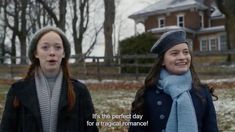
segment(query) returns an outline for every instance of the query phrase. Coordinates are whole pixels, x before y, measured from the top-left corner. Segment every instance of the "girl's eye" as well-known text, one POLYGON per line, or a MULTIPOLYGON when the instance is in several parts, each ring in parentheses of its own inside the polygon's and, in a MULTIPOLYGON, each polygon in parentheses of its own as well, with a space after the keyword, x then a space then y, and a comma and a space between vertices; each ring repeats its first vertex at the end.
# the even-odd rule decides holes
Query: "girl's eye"
POLYGON ((62 48, 61 46, 56 46, 54 47, 58 50, 62 48))
POLYGON ((42 46, 42 49, 47 50, 48 48, 48 46, 42 46))
POLYGON ((179 53, 176 52, 172 52, 171 55, 175 56, 179 53))
POLYGON ((189 54, 189 51, 185 51, 183 52, 185 55, 189 54))

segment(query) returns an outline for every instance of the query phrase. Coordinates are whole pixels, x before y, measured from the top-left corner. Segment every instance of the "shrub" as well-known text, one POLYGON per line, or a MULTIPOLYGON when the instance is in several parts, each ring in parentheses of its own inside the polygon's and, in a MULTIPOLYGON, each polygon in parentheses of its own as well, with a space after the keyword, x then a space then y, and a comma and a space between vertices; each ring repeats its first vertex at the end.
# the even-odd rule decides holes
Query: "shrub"
POLYGON ((121 41, 120 42, 120 55, 125 55, 142 54, 148 54, 150 50, 150 49, 155 42, 156 42, 157 38, 151 33, 143 33, 136 36, 133 36, 129 38, 125 39, 121 41))
MULTIPOLYGON (((120 54, 121 56, 128 55, 142 55, 147 54, 149 53, 152 46, 156 41, 158 39, 151 33, 143 33, 136 36, 133 36, 129 38, 125 39, 120 42, 120 46, 119 48, 120 54)), ((151 59, 137 59, 137 62, 135 62, 134 58, 132 59, 122 59, 121 62, 123 64, 132 64, 136 63, 141 64, 153 63, 153 60, 151 59)), ((127 67, 122 67, 121 71, 123 72, 121 73, 134 73, 136 72, 136 68, 135 68, 128 66, 129 67, 125 66, 127 67)), ((139 67, 138 70, 139 73, 144 73, 148 72, 149 68, 143 67, 139 67)))

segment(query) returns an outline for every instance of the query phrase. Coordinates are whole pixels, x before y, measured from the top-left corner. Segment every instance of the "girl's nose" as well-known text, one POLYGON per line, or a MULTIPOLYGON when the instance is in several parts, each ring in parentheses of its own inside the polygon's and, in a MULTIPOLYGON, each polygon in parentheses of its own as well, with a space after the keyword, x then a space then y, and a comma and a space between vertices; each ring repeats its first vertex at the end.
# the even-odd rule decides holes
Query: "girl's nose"
POLYGON ((55 50, 52 48, 50 48, 49 55, 51 56, 55 56, 55 50))
POLYGON ((186 57, 186 55, 185 54, 181 52, 180 54, 179 52, 178 58, 181 59, 185 59, 186 57))

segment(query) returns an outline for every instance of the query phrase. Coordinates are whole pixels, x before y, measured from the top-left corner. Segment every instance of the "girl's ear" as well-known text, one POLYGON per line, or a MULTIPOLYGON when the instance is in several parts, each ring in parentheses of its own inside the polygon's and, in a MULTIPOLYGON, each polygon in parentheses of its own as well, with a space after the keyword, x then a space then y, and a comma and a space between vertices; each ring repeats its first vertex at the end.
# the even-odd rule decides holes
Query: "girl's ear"
POLYGON ((35 58, 38 58, 38 55, 36 51, 34 53, 35 58))

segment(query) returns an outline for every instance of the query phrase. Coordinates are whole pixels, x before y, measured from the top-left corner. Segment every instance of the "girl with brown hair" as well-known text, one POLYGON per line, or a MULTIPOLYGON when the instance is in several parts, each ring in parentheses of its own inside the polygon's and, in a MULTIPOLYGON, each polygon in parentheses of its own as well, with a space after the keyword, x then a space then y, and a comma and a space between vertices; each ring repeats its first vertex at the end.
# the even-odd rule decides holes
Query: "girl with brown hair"
POLYGON ((202 85, 195 71, 192 63, 192 59, 188 44, 186 40, 186 33, 182 30, 175 30, 164 33, 156 43, 152 46, 151 52, 157 54, 157 58, 156 62, 153 66, 146 78, 144 86, 137 91, 136 96, 132 104, 131 114, 135 114, 144 115, 141 120, 132 118, 130 122, 148 122, 147 126, 129 126, 129 132, 218 132, 216 115, 212 99, 212 91, 206 85, 202 85))
POLYGON ((32 63, 25 78, 13 84, 8 92, 4 112, 2 118, 0 129, 1 132, 94 132, 99 131, 95 125, 89 126, 87 125, 87 121, 96 123, 96 119, 92 119, 92 114, 94 113, 94 109, 91 97, 89 92, 85 85, 78 81, 70 77, 68 62, 70 54, 70 44, 63 31, 56 27, 49 26, 41 29, 35 33, 30 43, 29 48, 28 56, 32 63))

